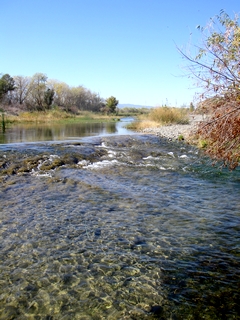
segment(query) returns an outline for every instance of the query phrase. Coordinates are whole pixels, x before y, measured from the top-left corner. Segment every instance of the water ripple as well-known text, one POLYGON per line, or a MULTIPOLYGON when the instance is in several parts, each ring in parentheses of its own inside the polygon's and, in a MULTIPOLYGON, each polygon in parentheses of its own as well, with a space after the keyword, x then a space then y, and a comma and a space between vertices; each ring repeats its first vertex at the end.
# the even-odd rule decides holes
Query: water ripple
POLYGON ((192 148, 179 143, 172 144, 155 137, 132 137, 98 138, 75 145, 47 145, 45 149, 24 149, 6 151, 4 159, 7 168, 14 157, 20 160, 14 175, 6 172, 0 188, 0 319, 193 319, 237 319, 239 315, 239 287, 240 271, 239 232, 240 213, 239 196, 239 172, 231 173, 214 168, 192 148), (18 170, 24 162, 31 162, 36 173, 18 170), (57 160, 55 168, 49 167, 57 160))

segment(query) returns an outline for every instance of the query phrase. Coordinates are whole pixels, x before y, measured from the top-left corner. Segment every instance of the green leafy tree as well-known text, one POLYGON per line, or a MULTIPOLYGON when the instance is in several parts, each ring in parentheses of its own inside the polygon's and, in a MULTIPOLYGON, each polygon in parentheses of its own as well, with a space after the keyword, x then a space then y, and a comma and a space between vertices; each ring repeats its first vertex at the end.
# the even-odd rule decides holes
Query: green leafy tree
POLYGON ((15 89, 15 83, 13 78, 8 74, 4 74, 0 79, 0 100, 2 101, 4 97, 6 97, 8 93, 9 93, 15 89))
POLYGON ((117 106, 119 102, 115 97, 112 96, 107 99, 106 100, 106 104, 105 106, 107 113, 115 113, 116 111, 117 106))
POLYGON ((219 15, 211 19, 209 24, 204 28, 200 26, 197 27, 202 35, 202 44, 194 47, 194 53, 197 49, 197 54, 192 55, 184 52, 178 48, 183 57, 189 62, 187 68, 191 75, 197 80, 198 86, 204 88, 201 97, 203 99, 198 108, 206 111, 209 115, 209 122, 200 124, 198 132, 201 138, 204 138, 207 142, 207 146, 206 151, 215 159, 222 159, 227 166, 234 168, 239 165, 240 159, 240 33, 239 18, 236 14, 233 19, 222 10, 219 15))
POLYGON ((54 99, 54 95, 55 93, 53 89, 48 88, 45 92, 44 95, 44 101, 48 109, 49 109, 52 104, 54 99))

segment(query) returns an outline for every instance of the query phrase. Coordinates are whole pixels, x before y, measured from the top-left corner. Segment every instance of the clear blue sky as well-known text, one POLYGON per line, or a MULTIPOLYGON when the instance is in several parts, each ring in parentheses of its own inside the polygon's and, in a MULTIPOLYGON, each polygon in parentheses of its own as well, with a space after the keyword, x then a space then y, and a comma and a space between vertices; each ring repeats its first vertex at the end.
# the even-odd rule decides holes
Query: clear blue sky
POLYGON ((197 25, 205 26, 211 17, 219 13, 222 8, 230 15, 240 12, 240 0, 203 0, 199 1, 187 0, 43 0, 1 0, 0 37, 0 73, 8 73, 12 76, 20 75, 31 76, 37 72, 45 73, 49 79, 56 79, 72 86, 82 85, 104 98, 114 95, 122 103, 156 106, 166 102, 170 104, 179 106, 190 103, 193 99, 196 90, 192 80, 181 76, 183 72, 184 61, 176 50, 175 43, 180 47, 186 46, 190 39, 190 32, 197 42, 198 36, 197 25))

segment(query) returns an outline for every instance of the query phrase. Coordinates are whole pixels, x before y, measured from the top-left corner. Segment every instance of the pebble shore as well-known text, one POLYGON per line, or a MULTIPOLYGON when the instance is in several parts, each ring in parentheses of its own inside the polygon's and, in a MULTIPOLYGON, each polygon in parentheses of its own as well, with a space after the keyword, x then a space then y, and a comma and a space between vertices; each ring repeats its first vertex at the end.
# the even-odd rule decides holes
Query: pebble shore
POLYGON ((199 122, 203 120, 202 116, 196 115, 198 116, 191 116, 189 120, 189 124, 178 124, 162 126, 157 128, 147 128, 142 130, 142 133, 153 134, 159 136, 164 137, 170 140, 178 140, 181 135, 184 139, 189 139, 196 129, 199 122))

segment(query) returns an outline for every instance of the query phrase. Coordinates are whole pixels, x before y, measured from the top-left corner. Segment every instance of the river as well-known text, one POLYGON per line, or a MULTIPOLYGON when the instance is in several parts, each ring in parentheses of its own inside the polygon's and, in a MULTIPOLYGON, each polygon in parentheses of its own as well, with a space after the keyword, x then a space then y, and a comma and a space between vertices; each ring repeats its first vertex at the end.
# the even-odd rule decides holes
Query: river
POLYGON ((171 142, 155 136, 131 133, 127 135, 99 135, 68 140, 0 144, 0 240, 0 319, 186 319, 240 319, 240 313, 240 254, 239 250, 240 212, 240 169, 231 172, 212 166, 209 159, 200 154, 198 150, 181 142, 171 142))
POLYGON ((0 133, 0 144, 19 143, 31 142, 48 141, 55 141, 79 139, 79 137, 83 137, 100 135, 102 136, 111 134, 112 135, 119 135, 130 134, 133 132, 125 128, 128 123, 133 121, 132 117, 121 118, 121 121, 97 122, 92 121, 90 122, 77 122, 55 123, 20 123, 15 125, 8 128, 4 134, 1 130, 0 133))

